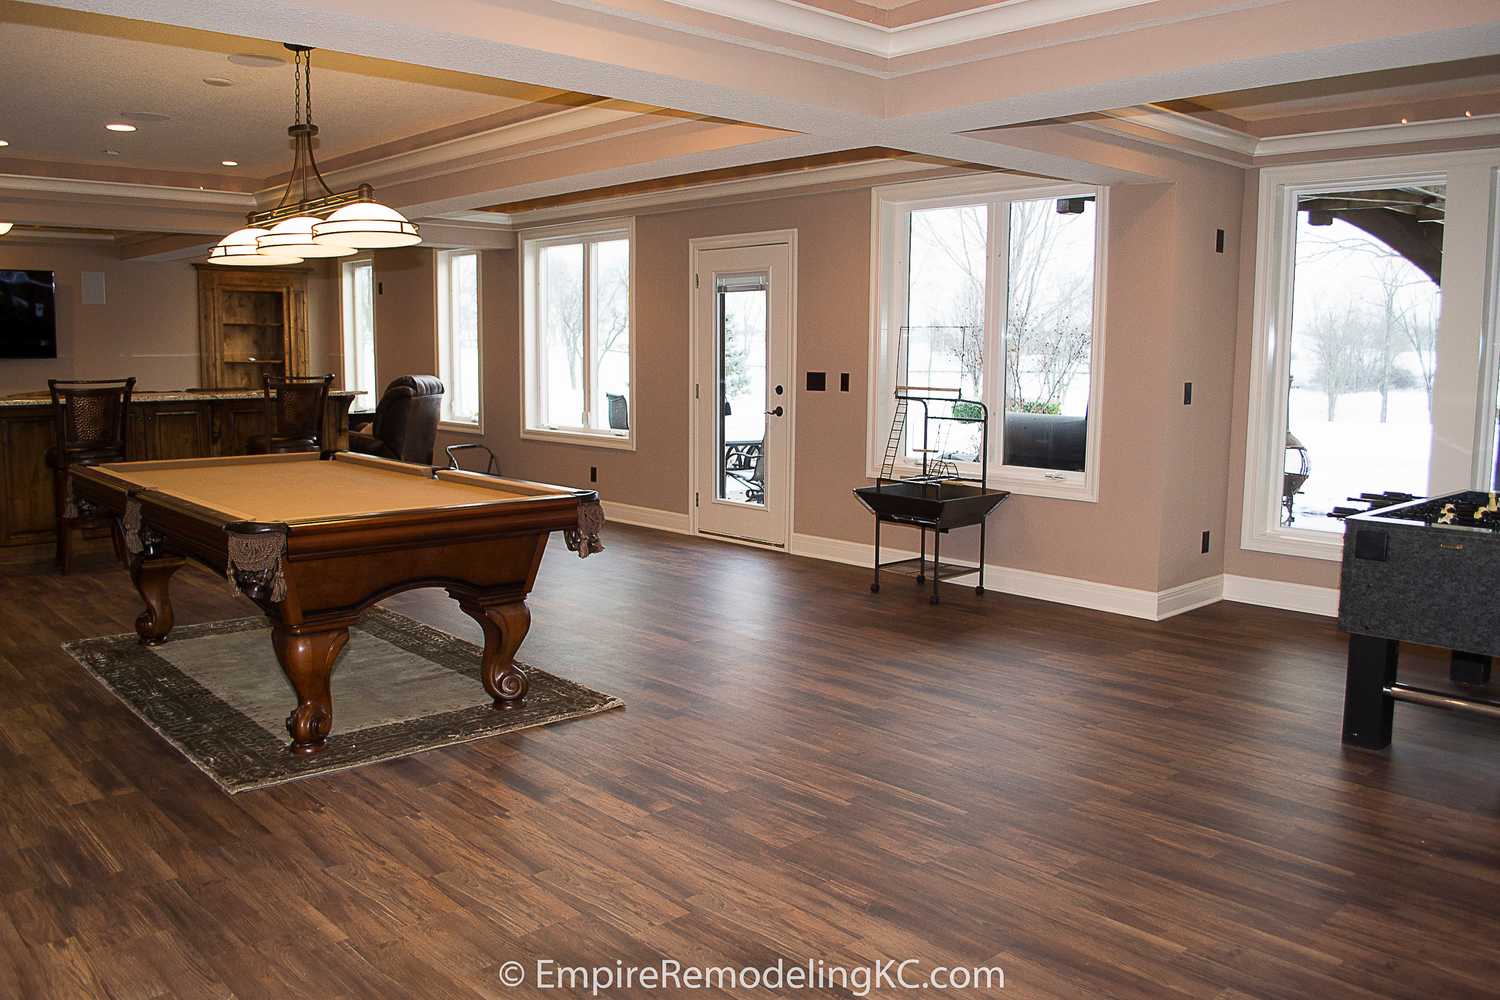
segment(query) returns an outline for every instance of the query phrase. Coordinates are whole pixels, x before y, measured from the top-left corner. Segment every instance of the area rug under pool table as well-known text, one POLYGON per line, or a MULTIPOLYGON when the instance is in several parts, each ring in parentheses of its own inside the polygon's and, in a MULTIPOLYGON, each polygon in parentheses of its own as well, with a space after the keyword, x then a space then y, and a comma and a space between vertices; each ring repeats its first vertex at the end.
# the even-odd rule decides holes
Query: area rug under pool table
POLYGON ((479 647, 384 608, 375 607, 354 627, 331 680, 336 725, 323 752, 305 757, 288 753, 285 718, 296 700, 272 650, 266 618, 256 617, 175 628, 167 642, 154 648, 141 645, 133 633, 64 643, 64 649, 147 723, 224 789, 232 794, 487 737, 591 715, 624 706, 620 700, 528 666, 529 691, 521 706, 497 712, 481 685, 479 647))

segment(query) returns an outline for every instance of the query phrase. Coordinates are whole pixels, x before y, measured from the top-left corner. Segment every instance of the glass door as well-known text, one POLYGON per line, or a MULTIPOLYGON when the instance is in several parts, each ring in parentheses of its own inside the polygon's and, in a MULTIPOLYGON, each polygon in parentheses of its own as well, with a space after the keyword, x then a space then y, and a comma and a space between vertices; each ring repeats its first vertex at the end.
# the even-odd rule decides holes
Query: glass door
POLYGON ((696 251, 695 408, 697 478, 694 487, 694 522, 699 532, 784 547, 789 534, 790 434, 790 247, 784 243, 771 245, 696 251))

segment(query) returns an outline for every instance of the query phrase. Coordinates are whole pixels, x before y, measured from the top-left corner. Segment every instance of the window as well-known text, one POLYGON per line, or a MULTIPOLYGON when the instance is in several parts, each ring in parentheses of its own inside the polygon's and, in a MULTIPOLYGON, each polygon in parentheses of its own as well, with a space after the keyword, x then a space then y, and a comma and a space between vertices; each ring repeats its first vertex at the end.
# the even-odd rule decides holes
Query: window
POLYGON ((479 255, 476 251, 454 250, 440 252, 437 257, 438 347, 439 372, 445 388, 442 406, 442 422, 478 429, 481 422, 481 380, 479 255))
POLYGON ((973 477, 981 467, 984 422, 975 418, 988 414, 988 470, 992 483, 1021 493, 1087 500, 1097 499, 1097 440, 1103 343, 1099 288, 1105 195, 1099 189, 1067 185, 1004 187, 1006 181, 986 178, 895 186, 876 190, 878 307, 873 338, 879 378, 874 380, 868 473, 907 475, 938 462, 973 477), (897 394, 935 397, 923 404, 911 403, 900 439, 889 437, 898 411, 897 394), (937 419, 923 422, 923 410, 937 419))
POLYGON ((1493 485, 1495 472, 1495 411, 1495 380, 1479 376, 1496 370, 1494 337, 1482 336, 1495 233, 1490 211, 1500 155, 1492 152, 1399 158, 1269 169, 1262 172, 1253 359, 1242 545, 1260 551, 1340 559, 1343 527, 1336 510, 1366 492, 1399 492, 1420 496, 1493 485))
POLYGON ((522 431, 524 437, 559 439, 612 447, 633 447, 631 326, 633 307, 632 282, 633 224, 629 220, 580 229, 535 231, 523 235, 522 356, 525 404, 522 431))
POLYGON ((343 358, 344 388, 358 393, 351 405, 351 410, 372 411, 376 404, 374 277, 373 263, 369 258, 344 262, 342 266, 343 358))

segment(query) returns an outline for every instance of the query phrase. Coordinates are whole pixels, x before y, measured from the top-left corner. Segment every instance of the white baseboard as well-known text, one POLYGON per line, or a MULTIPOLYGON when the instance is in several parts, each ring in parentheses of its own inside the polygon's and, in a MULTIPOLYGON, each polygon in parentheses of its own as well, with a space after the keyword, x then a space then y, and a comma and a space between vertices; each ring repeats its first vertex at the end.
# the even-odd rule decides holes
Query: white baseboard
POLYGON ((1156 593, 1156 620, 1161 620, 1223 600, 1224 579, 1220 574, 1187 583, 1156 593))
POLYGON ((606 499, 601 501, 607 521, 611 521, 681 534, 691 534, 691 522, 688 514, 611 501, 606 499))
MULTIPOLYGON (((1198 581, 1160 593, 991 564, 986 564, 985 583, 987 590, 1156 621, 1217 601, 1221 591, 1219 577, 1198 581)), ((873 545, 804 534, 793 534, 790 550, 792 554, 867 567, 873 564, 873 545)), ((883 548, 883 562, 916 557, 917 552, 883 548)))
POLYGON ((1331 617, 1338 616, 1339 589, 1226 574, 1223 578, 1223 600, 1231 601, 1331 617))
MULTIPOLYGON (((987 590, 1155 621, 1159 621, 1223 600, 1328 616, 1337 615, 1338 590, 1234 575, 1212 576, 1157 592, 997 565, 987 563, 985 573, 987 590)), ((787 551, 793 555, 864 567, 872 566, 874 545, 794 532, 787 551)), ((687 514, 604 501, 608 520, 683 534, 691 533, 691 517, 687 514)), ((882 552, 885 562, 915 557, 917 552, 885 547, 882 552)))

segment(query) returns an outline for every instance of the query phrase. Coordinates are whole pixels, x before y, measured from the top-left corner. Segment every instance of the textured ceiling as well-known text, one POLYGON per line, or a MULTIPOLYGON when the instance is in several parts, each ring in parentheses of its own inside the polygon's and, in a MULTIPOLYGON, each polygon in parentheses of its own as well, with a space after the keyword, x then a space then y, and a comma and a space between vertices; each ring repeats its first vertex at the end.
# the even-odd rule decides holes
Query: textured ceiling
MULTIPOLYGON (((290 146, 284 129, 292 121, 293 69, 288 52, 277 43, 4 2, 0 7, 0 85, 5 95, 5 115, 0 121, 0 138, 9 142, 0 155, 10 159, 263 179, 287 169, 290 146), (135 133, 110 133, 104 124, 138 112, 168 116, 166 121, 141 121, 135 133), (282 60, 270 66, 241 66, 228 57, 247 52, 282 60), (208 86, 208 76, 229 81, 229 86, 208 86), (220 165, 227 158, 241 165, 231 170, 220 165)), ((319 128, 318 156, 325 163, 372 147, 409 146, 412 136, 449 137, 466 126, 487 127, 592 100, 585 95, 319 50, 313 54, 313 107, 319 128)))

